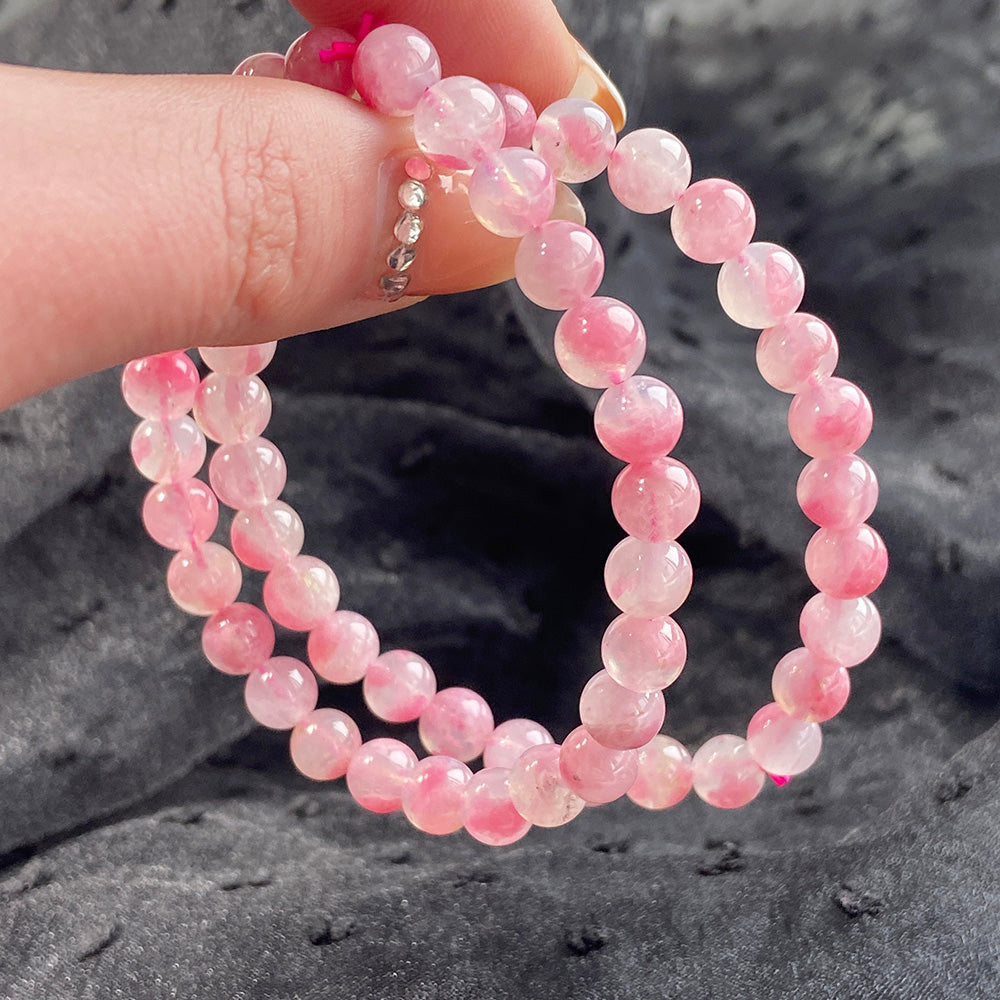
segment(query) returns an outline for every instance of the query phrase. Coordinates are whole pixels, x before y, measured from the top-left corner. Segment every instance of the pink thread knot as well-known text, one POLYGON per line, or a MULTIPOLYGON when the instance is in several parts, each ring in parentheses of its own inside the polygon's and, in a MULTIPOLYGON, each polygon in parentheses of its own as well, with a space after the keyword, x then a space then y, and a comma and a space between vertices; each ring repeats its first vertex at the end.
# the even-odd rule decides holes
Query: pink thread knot
POLYGON ((366 12, 362 17, 355 42, 334 42, 329 49, 319 50, 319 57, 321 62, 326 63, 343 59, 352 59, 355 55, 361 41, 376 28, 388 23, 370 12, 366 12))
POLYGON ((779 775, 769 774, 769 776, 776 785, 780 786, 784 786, 791 780, 790 776, 783 776, 779 775))

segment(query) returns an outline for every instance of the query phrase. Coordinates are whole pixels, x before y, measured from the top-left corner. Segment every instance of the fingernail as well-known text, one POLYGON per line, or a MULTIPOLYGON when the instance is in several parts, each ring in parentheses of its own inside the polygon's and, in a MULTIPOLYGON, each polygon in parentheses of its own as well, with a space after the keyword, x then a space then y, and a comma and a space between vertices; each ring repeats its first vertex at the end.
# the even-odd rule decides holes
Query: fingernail
POLYGON ((627 118, 627 109, 621 93, 607 74, 594 58, 580 43, 576 41, 580 60, 578 77, 570 96, 587 98, 600 106, 610 115, 616 131, 620 132, 624 128, 627 118))

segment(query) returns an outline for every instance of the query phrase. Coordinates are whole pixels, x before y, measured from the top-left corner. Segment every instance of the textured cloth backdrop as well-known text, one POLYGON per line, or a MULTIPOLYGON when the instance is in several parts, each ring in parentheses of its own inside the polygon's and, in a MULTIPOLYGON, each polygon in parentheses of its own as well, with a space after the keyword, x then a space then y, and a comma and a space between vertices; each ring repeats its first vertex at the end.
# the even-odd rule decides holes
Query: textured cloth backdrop
MULTIPOLYGON (((878 416, 867 454, 880 474, 883 499, 874 521, 891 548, 891 575, 876 597, 886 619, 883 648, 852 674, 854 698, 824 729, 825 751, 813 770, 734 814, 709 809, 693 797, 663 815, 620 802, 502 850, 415 834, 402 818, 364 815, 343 791, 295 776, 284 737, 254 728, 242 707, 240 683, 211 671, 198 654, 199 623, 173 608, 162 582, 168 556, 144 537, 137 514, 145 488, 127 460, 132 417, 117 398, 117 372, 101 373, 0 414, 0 853, 0 994, 12 1000, 214 998, 570 998, 584 1000, 799 997, 988 998, 1000 991, 1000 797, 998 749, 1000 350, 998 339, 1000 10, 995 0, 685 0, 564 2, 566 20, 624 87, 634 125, 664 124, 688 141, 699 176, 732 176, 756 197, 762 238, 788 242, 807 268, 806 308, 828 318, 842 339, 842 373, 870 391, 878 416)), ((336 566, 348 605, 372 617, 387 644, 412 646, 432 660, 442 684, 468 683, 487 695, 499 716, 530 714, 564 736, 612 609, 601 588, 601 564, 618 535, 606 497, 617 467, 591 437, 592 396, 575 391, 550 363, 553 321, 502 288, 425 303, 400 315, 283 344, 268 375, 277 407, 271 433, 290 460, 289 498, 307 522, 307 548, 336 566)), ((686 542, 696 565, 696 590, 679 616, 692 644, 688 668, 668 694, 668 729, 693 743, 745 722, 769 696, 770 668, 796 641, 797 612, 811 591, 800 562, 810 528, 794 505, 794 480, 804 461, 787 439, 784 398, 758 379, 752 335, 728 322, 715 304, 710 270, 679 259, 663 218, 639 218, 617 209, 600 181, 585 193, 592 224, 610 249, 606 289, 636 305, 651 335, 647 370, 668 379, 683 399, 689 423, 676 454, 696 470, 706 499, 686 542)), ((0 34, 0 59, 95 71, 225 72, 250 51, 284 47, 301 25, 281 0, 62 0, 0 34)), ((322 701, 359 707, 356 693, 324 689, 322 701)))

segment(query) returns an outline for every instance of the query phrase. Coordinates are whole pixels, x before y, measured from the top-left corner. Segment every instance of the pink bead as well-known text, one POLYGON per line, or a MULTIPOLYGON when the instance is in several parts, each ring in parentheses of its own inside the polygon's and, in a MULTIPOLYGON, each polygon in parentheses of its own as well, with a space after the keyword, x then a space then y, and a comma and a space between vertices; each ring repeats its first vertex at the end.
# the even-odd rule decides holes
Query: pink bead
POLYGON ((292 730, 290 741, 290 751, 292 760, 297 769, 305 776, 318 781, 334 780, 345 775, 353 755, 360 749, 362 742, 360 731, 354 721, 342 711, 330 708, 320 708, 311 712, 299 721, 292 730))
POLYGON ((811 382, 806 389, 794 396, 789 407, 788 424, 792 440, 800 450, 814 458, 827 458, 856 451, 865 443, 871 433, 873 418, 870 402, 864 392, 853 383, 837 376, 811 382))
POLYGON ((596 296, 582 300, 565 312, 556 327, 554 344, 557 361, 570 379, 586 387, 603 388, 619 384, 635 373, 644 358, 646 349, 646 333, 642 321, 632 308, 617 299, 604 296, 596 296))
POLYGON ((450 170, 472 169, 476 164, 501 148, 505 130, 505 113, 499 98, 487 85, 469 76, 451 76, 427 88, 414 109, 414 138, 423 155, 437 166, 450 170))
POLYGON ((639 748, 649 742, 662 726, 665 716, 665 701, 660 689, 641 693, 632 691, 619 685, 604 669, 594 675, 583 689, 579 704, 580 721, 591 736, 600 744, 611 749, 625 750, 639 748))
POLYGON ((438 691, 420 716, 418 729, 421 742, 429 753, 446 755, 467 763, 481 756, 494 727, 493 714, 487 702, 476 692, 464 687, 452 687, 438 691))
POLYGON ((742 188, 727 180, 712 178, 693 183, 679 198, 671 213, 671 231, 678 247, 686 256, 703 263, 720 263, 735 257, 749 245, 756 226, 756 214, 750 198, 742 188))
POLYGON ((533 825, 546 828, 552 828, 564 825, 572 820, 582 811, 587 803, 569 789, 562 777, 560 766, 561 748, 553 743, 530 747, 519 757, 510 770, 508 785, 511 800, 518 813, 533 825))
POLYGON ((331 568, 320 559, 305 555, 298 555, 273 569, 265 579, 263 589, 264 602, 269 613, 275 622, 295 631, 310 631, 318 626, 336 610, 340 597, 339 581, 331 568))
POLYGON ((475 775, 466 787, 462 813, 463 823, 467 832, 476 840, 489 846, 506 846, 519 840, 530 830, 531 824, 518 813, 511 800, 508 785, 508 768, 485 768, 475 775))
POLYGON ((244 603, 233 603, 219 610, 208 619, 203 627, 201 640, 203 652, 212 666, 224 673, 236 676, 245 675, 263 665, 273 654, 275 642, 275 632, 270 618, 255 606, 244 603))
POLYGON ((797 482, 797 498, 804 515, 821 527, 843 529, 866 521, 876 507, 879 491, 877 479, 874 471, 868 463, 856 455, 850 454, 821 459, 814 459, 805 466, 797 482))
POLYGON ((215 495, 202 481, 192 478, 177 483, 154 485, 146 495, 142 510, 142 519, 148 533, 158 543, 169 549, 195 548, 210 537, 216 528, 218 520, 218 505, 215 495))
POLYGON ((619 684, 632 691, 644 692, 668 687, 678 678, 686 662, 687 650, 685 634, 671 617, 641 618, 622 615, 611 622, 603 637, 601 652, 603 662, 608 674, 619 684))
POLYGON ((839 346, 833 331, 825 322, 808 313, 795 312, 775 325, 763 330, 757 342, 756 361, 762 377, 773 387, 783 392, 796 393, 805 389, 813 378, 824 379, 832 374, 839 359, 839 346))
POLYGON ((369 708, 378 718, 395 723, 408 722, 418 718, 431 702, 436 690, 436 679, 432 669, 426 660, 412 652, 398 649, 385 652, 372 661, 364 677, 363 686, 364 699, 369 708))
POLYGON ((691 159, 686 148, 677 137, 662 129, 646 128, 629 133, 618 142, 608 165, 608 179, 612 192, 621 204, 633 211, 644 214, 656 214, 670 209, 689 185, 692 172, 691 159))
POLYGON ((555 206, 556 183, 546 162, 529 150, 517 147, 499 149, 480 161, 473 172, 469 185, 469 199, 472 210, 481 224, 489 231, 501 237, 521 237, 548 220, 555 206))
POLYGON ((413 28, 402 24, 387 24, 374 29, 360 43, 353 61, 353 80, 358 93, 369 106, 385 114, 400 117, 411 115, 425 90, 441 80, 441 64, 436 49, 425 35, 413 28))
POLYGON ((788 653, 777 664, 772 676, 772 691, 775 701, 787 715, 810 722, 823 722, 837 715, 846 704, 850 694, 850 681, 848 673, 844 667, 830 661, 820 659, 807 649, 799 648, 788 653))
POLYGON ((805 567, 810 580, 818 590, 841 600, 867 596, 880 586, 887 572, 888 556, 885 545, 879 534, 866 523, 841 530, 822 528, 815 533, 807 546, 805 554, 805 567))
POLYGON ((184 352, 174 351, 142 358, 131 362, 123 370, 121 384, 125 403, 138 415, 145 418, 162 421, 174 420, 183 416, 192 408, 199 380, 197 368, 184 352))
POLYGON ((409 157, 404 164, 404 170, 409 178, 423 182, 431 178, 432 172, 430 165, 420 157, 409 157))
POLYGON ((583 182, 596 177, 605 170, 616 144, 616 133, 610 117, 600 106, 586 99, 570 97, 554 102, 539 114, 532 138, 532 148, 549 163, 557 179, 567 183, 583 182))
POLYGON ((217 543, 205 542, 196 549, 184 549, 176 553, 169 565, 167 573, 167 584, 171 597, 180 608, 192 615, 209 616, 235 601, 242 587, 242 575, 239 564, 230 551, 217 543))
POLYGON ((280 79, 284 77, 285 58, 280 53, 268 52, 254 54, 243 60, 233 71, 234 76, 254 76, 280 79))
POLYGON ((693 763, 691 755, 681 743, 663 734, 654 736, 648 744, 638 751, 638 771, 636 779, 628 793, 630 799, 642 808, 658 810, 669 808, 684 799, 691 788, 693 779, 693 763))
POLYGON ((335 27, 322 27, 307 31, 292 43, 285 56, 285 77, 290 80, 304 83, 347 96, 353 92, 352 60, 348 58, 324 60, 321 56, 322 51, 331 49, 335 43, 355 43, 355 37, 343 30, 335 27))
POLYGON ((532 720, 517 718, 502 723, 495 728, 487 741, 483 754, 484 767, 491 768, 499 767, 511 768, 521 755, 532 746, 551 744, 555 741, 546 728, 532 720))
POLYGON ((278 344, 274 341, 247 346, 199 347, 199 354, 207 367, 220 374, 232 376, 247 376, 259 373, 269 365, 274 356, 278 344))
POLYGON ((631 749, 618 750, 605 747, 593 738, 583 725, 571 732, 562 745, 560 759, 560 772, 564 781, 571 791, 590 804, 602 804, 616 800, 626 794, 633 784, 637 774, 637 752, 631 749))
POLYGON ((434 835, 446 835, 461 829, 463 824, 462 812, 466 787, 472 778, 472 772, 464 763, 447 756, 432 756, 420 760, 402 788, 401 799, 403 811, 412 825, 423 832, 434 835))
POLYGON ((718 296, 723 309, 733 321, 743 326, 757 329, 772 326, 795 312, 801 303, 805 288, 804 274, 798 260, 787 250, 773 243, 758 242, 751 244, 735 257, 726 261, 720 270, 717 282, 718 296))
POLYGON ((765 772, 781 776, 792 776, 807 770, 818 758, 822 743, 822 733, 819 724, 791 717, 776 703, 770 703, 757 711, 750 721, 747 731, 747 745, 752 757, 765 772))
POLYGON ((250 441, 220 446, 213 455, 209 465, 209 478, 213 489, 219 500, 228 507, 235 509, 249 508, 275 500, 285 487, 287 472, 285 461, 279 449, 267 439, 259 437, 250 441))
POLYGON ((395 739, 381 738, 365 742, 351 758, 346 775, 346 781, 349 792, 359 805, 372 812, 383 814, 393 812, 401 808, 401 796, 406 783, 415 770, 417 757, 409 747, 395 739))
POLYGON ((534 107, 523 93, 513 87, 503 84, 490 84, 491 89, 496 93, 501 102, 505 116, 505 132, 504 147, 517 147, 530 148, 537 117, 534 107))
POLYGON ((692 585, 692 567, 685 551, 677 542, 653 543, 627 537, 612 550, 605 565, 605 584, 609 596, 620 610, 635 617, 653 618, 672 614, 685 602, 692 585))
POLYGON ((132 435, 130 447, 133 460, 139 472, 146 478, 156 482, 176 482, 186 480, 194 476, 203 465, 207 449, 205 438, 198 426, 189 416, 183 416, 178 419, 165 422, 154 420, 145 420, 139 423, 132 435))
POLYGON ((659 380, 646 375, 635 375, 616 386, 612 386, 600 398, 595 408, 594 419, 596 436, 609 453, 626 462, 649 462, 671 451, 680 437, 683 425, 683 412, 680 402, 671 388, 659 380))
POLYGON ((528 234, 521 240, 515 255, 515 276, 522 291, 531 301, 544 308, 558 310, 567 309, 594 294, 604 276, 604 254, 597 237, 585 227, 563 220, 550 220, 528 234))
POLYGON ((647 542, 664 542, 675 539, 694 521, 699 511, 701 499, 700 489, 692 472, 682 463, 665 455, 647 463, 629 465, 618 475, 612 489, 611 502, 617 521, 628 534, 647 542))
POLYGON ((253 569, 268 571, 298 555, 304 542, 304 527, 298 513, 283 501, 277 500, 236 512, 232 522, 230 536, 233 551, 244 564, 253 569))
POLYGON ((234 443, 248 441, 260 435, 270 421, 272 406, 270 395, 265 385, 257 376, 236 377, 211 373, 202 382, 197 391, 194 406, 194 416, 202 430, 209 439, 221 443, 234 443))
POLYGON ((309 660, 313 668, 320 677, 337 684, 351 684, 362 680, 369 666, 379 654, 379 637, 374 627, 368 619, 352 611, 341 610, 335 612, 310 632, 307 645, 309 660))
POLYGON ((881 618, 875 605, 866 597, 841 600, 822 593, 813 596, 805 605, 800 616, 800 633, 804 645, 819 657, 839 663, 846 667, 853 667, 867 660, 878 646, 881 636, 881 618))
POLYGON ((314 675, 304 663, 292 657, 278 656, 270 659, 247 675, 243 697, 249 712, 262 725, 271 729, 280 730, 291 729, 315 709, 318 696, 318 686, 314 675))
POLYGON ((694 754, 692 762, 692 784, 697 795, 708 804, 720 808, 740 808, 756 798, 764 784, 765 773, 751 755, 746 740, 731 734, 724 734, 709 739, 694 754))

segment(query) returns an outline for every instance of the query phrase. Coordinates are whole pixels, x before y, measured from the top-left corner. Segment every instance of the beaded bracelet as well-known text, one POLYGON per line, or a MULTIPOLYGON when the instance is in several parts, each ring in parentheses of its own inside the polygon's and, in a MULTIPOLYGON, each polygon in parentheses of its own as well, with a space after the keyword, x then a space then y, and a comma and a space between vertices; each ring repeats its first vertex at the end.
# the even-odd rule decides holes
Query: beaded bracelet
POLYGON ((291 758, 313 780, 345 779, 358 804, 379 814, 401 809, 414 826, 433 835, 464 829, 487 845, 513 844, 533 826, 566 824, 585 808, 628 796, 643 808, 664 809, 682 800, 691 788, 709 805, 735 809, 755 799, 769 774, 779 785, 811 766, 821 750, 820 725, 843 709, 850 691, 849 669, 870 657, 880 640, 881 619, 869 596, 888 570, 885 545, 867 522, 879 495, 875 472, 857 452, 873 426, 869 400, 855 384, 833 375, 838 358, 837 340, 827 323, 798 310, 805 289, 801 267, 787 249, 751 240, 757 223, 751 200, 739 186, 717 177, 691 183, 691 158, 678 138, 660 129, 640 129, 618 139, 610 115, 593 101, 567 97, 537 114, 522 93, 462 76, 443 78, 436 50, 422 32, 366 16, 357 37, 335 28, 309 31, 284 55, 261 53, 241 63, 237 74, 287 77, 356 97, 380 113, 412 117, 416 148, 397 189, 401 209, 378 289, 389 300, 403 295, 423 227, 421 215, 432 171, 470 170, 470 206, 485 229, 519 241, 515 259, 516 282, 531 302, 563 313, 555 329, 555 355, 566 375, 581 385, 604 389, 593 415, 597 437, 608 453, 627 463, 612 488, 612 508, 627 536, 613 549, 604 568, 607 593, 621 612, 603 634, 601 668, 585 686, 579 702, 581 724, 559 743, 537 722, 517 718, 496 725, 486 700, 465 687, 438 690, 432 666, 411 650, 380 651, 378 633, 366 617, 339 608, 340 586, 332 568, 302 551, 304 527, 295 510, 280 499, 287 475, 282 453, 262 435, 271 416, 271 399, 260 376, 277 345, 201 348, 205 379, 185 352, 170 352, 131 362, 122 374, 124 400, 142 419, 131 440, 138 471, 155 482, 143 505, 142 518, 152 538, 175 552, 166 574, 169 593, 184 611, 207 617, 201 641, 208 662, 225 673, 246 676, 245 704, 262 726, 290 731, 291 758), (796 484, 799 505, 818 528, 805 551, 805 569, 817 591, 800 614, 801 647, 786 654, 773 670, 772 701, 752 716, 745 738, 727 733, 707 740, 694 754, 660 730, 666 713, 663 691, 677 679, 687 659, 685 635, 673 617, 693 585, 691 563, 677 538, 697 517, 701 493, 692 471, 669 455, 682 433, 682 406, 666 383, 637 373, 645 352, 646 332, 635 310, 615 298, 595 295, 605 273, 602 245, 577 217, 565 184, 592 180, 606 169, 613 194, 628 208, 646 215, 671 210, 670 227, 679 249, 694 260, 719 265, 718 296, 725 312, 741 326, 761 330, 756 362, 767 383, 792 397, 787 421, 793 442, 811 458, 796 484), (339 709, 317 708, 318 676, 334 684, 362 683, 365 703, 375 716, 390 723, 417 722, 424 759, 398 739, 363 740, 355 722, 339 709), (308 634, 308 662, 274 654, 275 625, 308 634), (241 564, 264 573, 264 610, 240 601, 241 564), (217 527, 219 501, 235 510, 228 548, 209 539, 217 527), (217 443, 205 482, 195 477, 206 457, 206 437, 217 443))

